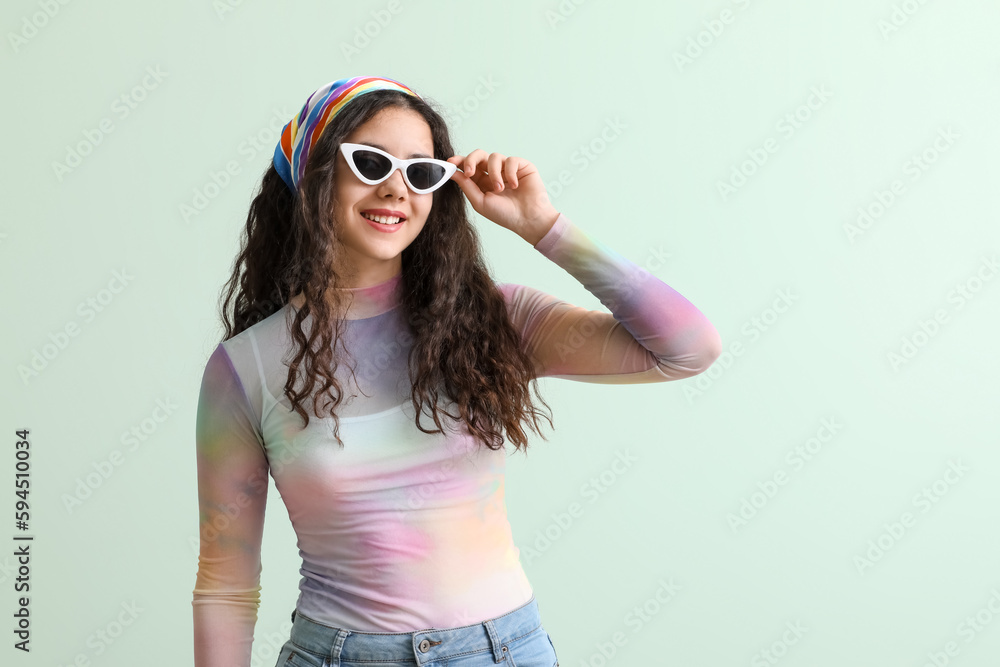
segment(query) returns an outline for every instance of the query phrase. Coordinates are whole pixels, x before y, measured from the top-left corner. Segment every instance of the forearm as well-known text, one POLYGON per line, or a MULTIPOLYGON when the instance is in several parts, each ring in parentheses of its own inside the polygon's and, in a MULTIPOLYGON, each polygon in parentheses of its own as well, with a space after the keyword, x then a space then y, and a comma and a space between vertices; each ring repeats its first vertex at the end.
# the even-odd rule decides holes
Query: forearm
POLYGON ((600 382, 646 382, 679 379, 703 372, 719 356, 721 344, 718 333, 704 314, 676 290, 613 250, 587 235, 564 215, 559 215, 555 223, 534 248, 574 277, 612 313, 588 311, 530 288, 523 288, 511 293, 515 319, 521 328, 526 347, 537 360, 541 375, 555 375, 600 382))

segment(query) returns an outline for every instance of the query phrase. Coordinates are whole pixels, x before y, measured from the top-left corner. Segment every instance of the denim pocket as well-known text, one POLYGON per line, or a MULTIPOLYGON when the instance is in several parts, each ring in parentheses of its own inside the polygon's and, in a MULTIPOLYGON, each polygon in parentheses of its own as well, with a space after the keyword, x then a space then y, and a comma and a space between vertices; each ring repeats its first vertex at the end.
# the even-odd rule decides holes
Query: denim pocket
POLYGON ((328 658, 305 650, 288 640, 279 653, 276 667, 328 667, 328 658))
MULTIPOLYGON (((558 663, 551 641, 543 627, 539 626, 534 630, 514 640, 503 644, 502 649, 505 660, 502 664, 508 667, 555 667, 558 663)), ((492 657, 483 652, 482 662, 477 661, 469 664, 487 664, 485 660, 489 656, 489 662, 493 662, 492 657)), ((457 667, 460 663, 455 663, 457 667)))

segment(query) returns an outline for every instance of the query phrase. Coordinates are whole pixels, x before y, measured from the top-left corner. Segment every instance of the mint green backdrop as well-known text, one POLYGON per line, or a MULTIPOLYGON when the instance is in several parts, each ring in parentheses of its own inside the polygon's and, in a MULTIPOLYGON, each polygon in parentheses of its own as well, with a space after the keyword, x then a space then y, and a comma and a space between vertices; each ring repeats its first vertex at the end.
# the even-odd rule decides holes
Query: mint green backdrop
MULTIPOLYGON (((221 333, 215 303, 233 259, 249 203, 282 126, 315 88, 337 78, 370 73, 401 80, 447 109, 457 149, 521 155, 539 167, 556 207, 586 231, 680 291, 713 320, 727 351, 705 376, 658 385, 604 386, 549 379, 540 386, 555 413, 555 431, 509 461, 507 502, 515 539, 563 665, 995 666, 1000 650, 1000 500, 997 333, 1000 308, 998 205, 1000 16, 993 0, 799 2, 767 0, 671 3, 586 1, 269 3, 262 0, 162 3, 17 1, 4 3, 2 204, 0 252, 4 291, 2 422, 0 593, 4 665, 191 665, 198 517, 193 436, 200 374, 221 333), (14 535, 30 535, 30 654, 13 649, 18 571, 14 535), (30 524, 25 532, 14 527, 17 428, 30 428, 30 524), (103 471, 88 497, 79 485, 103 471)), ((301 564, 285 510, 272 486, 264 540, 262 600, 253 665, 271 665, 289 626, 301 564)), ((588 308, 603 308, 580 284, 513 234, 473 213, 497 280, 529 284, 588 308)))

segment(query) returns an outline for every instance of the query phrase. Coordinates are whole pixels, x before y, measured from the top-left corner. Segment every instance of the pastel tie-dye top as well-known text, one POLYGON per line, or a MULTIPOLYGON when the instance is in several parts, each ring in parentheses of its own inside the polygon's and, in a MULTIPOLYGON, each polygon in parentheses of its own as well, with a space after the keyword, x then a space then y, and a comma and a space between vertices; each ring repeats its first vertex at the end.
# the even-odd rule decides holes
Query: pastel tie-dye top
MULTIPOLYGON (((400 301, 402 274, 380 284, 349 290, 353 295, 343 340, 349 355, 335 370, 345 394, 338 411, 343 449, 331 435, 332 418, 311 418, 306 429, 283 392, 293 345, 289 332, 292 304, 217 346, 206 364, 197 412, 196 440, 201 531, 200 555, 193 599, 195 654, 197 667, 248 666, 260 595, 260 551, 269 473, 295 527, 302 561, 298 612, 321 623, 360 631, 397 632, 464 626, 503 614, 529 601, 533 591, 521 565, 506 513, 504 487, 505 451, 490 451, 461 428, 428 435, 415 428, 407 364, 411 338, 400 301)), ((540 376, 613 384, 651 383, 686 378, 706 370, 722 351, 719 335, 707 318, 679 292, 586 234, 562 214, 534 248, 568 272, 612 312, 590 311, 523 284, 499 284, 512 322, 540 376)), ((435 426, 425 411, 420 423, 431 431, 435 426)))

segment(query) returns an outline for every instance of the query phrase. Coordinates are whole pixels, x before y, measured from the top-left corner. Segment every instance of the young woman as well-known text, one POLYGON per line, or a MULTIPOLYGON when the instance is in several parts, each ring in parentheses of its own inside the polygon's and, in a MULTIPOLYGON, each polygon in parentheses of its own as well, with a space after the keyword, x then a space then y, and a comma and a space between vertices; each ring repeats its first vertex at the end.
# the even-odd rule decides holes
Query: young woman
POLYGON ((332 82, 313 93, 283 133, 248 216, 243 244, 220 307, 226 334, 205 365, 196 428, 201 541, 193 608, 196 667, 248 667, 260 596, 260 550, 269 477, 273 478, 298 537, 302 579, 291 632, 276 664, 320 667, 376 660, 378 665, 557 665, 558 661, 512 539, 504 502, 505 442, 527 451, 525 424, 538 434, 537 410, 528 391, 544 376, 611 384, 660 382, 690 377, 706 370, 721 352, 719 334, 702 313, 674 289, 588 236, 550 203, 536 168, 525 159, 477 149, 464 156, 454 153, 443 117, 408 87, 381 77, 356 77, 332 82), (529 286, 493 283, 465 207, 466 198, 477 213, 521 236, 543 256, 566 270, 609 309, 611 314, 577 307, 529 286))

